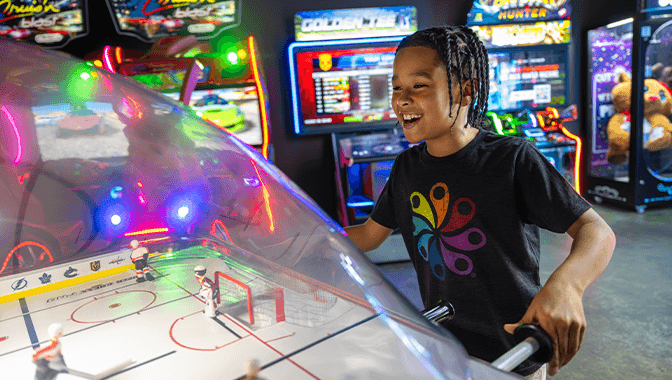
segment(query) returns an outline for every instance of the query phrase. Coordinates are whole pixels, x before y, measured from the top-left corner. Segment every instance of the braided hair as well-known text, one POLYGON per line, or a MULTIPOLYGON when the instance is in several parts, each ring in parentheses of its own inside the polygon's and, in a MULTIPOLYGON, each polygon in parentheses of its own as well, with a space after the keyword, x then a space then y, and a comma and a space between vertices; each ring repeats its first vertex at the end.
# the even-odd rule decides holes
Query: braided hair
MULTIPOLYGON (((400 43, 396 52, 407 47, 416 47, 425 46, 435 49, 446 68, 449 87, 450 104, 453 105, 453 75, 457 79, 460 90, 460 98, 464 96, 461 84, 465 80, 469 80, 471 84, 471 93, 476 95, 475 99, 469 106, 467 118, 467 124, 481 129, 484 116, 487 111, 489 90, 489 64, 486 48, 473 30, 465 26, 443 26, 424 29, 406 37, 400 43), (474 87, 474 79, 477 84, 477 88, 474 87)), ((452 108, 449 114, 452 118, 452 108)))

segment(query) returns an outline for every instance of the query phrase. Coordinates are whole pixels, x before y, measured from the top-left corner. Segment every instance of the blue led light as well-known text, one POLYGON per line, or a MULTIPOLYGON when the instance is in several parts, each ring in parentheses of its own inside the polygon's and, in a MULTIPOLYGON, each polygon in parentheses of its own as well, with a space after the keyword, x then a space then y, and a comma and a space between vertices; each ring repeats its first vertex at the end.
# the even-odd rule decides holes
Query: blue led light
POLYGON ((189 207, 185 206, 183 206, 179 208, 177 213, 180 218, 185 218, 189 212, 189 207))
POLYGON ((118 226, 121 222, 121 217, 117 214, 116 214, 111 217, 111 223, 116 226, 117 224, 118 226))

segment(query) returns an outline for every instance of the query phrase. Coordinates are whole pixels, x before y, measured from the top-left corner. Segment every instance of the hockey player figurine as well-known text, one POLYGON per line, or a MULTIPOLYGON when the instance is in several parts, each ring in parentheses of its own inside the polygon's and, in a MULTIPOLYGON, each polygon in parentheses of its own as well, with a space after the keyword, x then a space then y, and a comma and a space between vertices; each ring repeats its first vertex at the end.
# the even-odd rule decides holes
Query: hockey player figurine
POLYGON ((261 370, 256 359, 252 359, 254 360, 247 361, 246 364, 246 376, 242 378, 244 379, 242 380, 265 380, 257 376, 261 370))
POLYGON ((43 348, 36 349, 33 355, 33 361, 37 367, 35 375, 35 380, 50 380, 55 379, 58 374, 66 369, 63 357, 61 353, 61 345, 59 339, 62 335, 62 328, 61 324, 56 323, 49 326, 48 333, 51 339, 51 343, 47 346, 43 348))
POLYGON ((214 318, 216 315, 216 301, 219 291, 214 282, 210 279, 205 276, 206 272, 206 268, 201 265, 197 265, 194 269, 196 280, 201 284, 201 288, 198 295, 206 301, 204 314, 208 317, 214 318))
POLYGON ((146 280, 152 281, 154 278, 149 272, 149 268, 147 267, 148 251, 146 247, 139 247, 139 243, 138 240, 132 240, 131 243, 133 250, 131 253, 131 259, 135 266, 137 278, 136 281, 138 282, 142 282, 146 280))

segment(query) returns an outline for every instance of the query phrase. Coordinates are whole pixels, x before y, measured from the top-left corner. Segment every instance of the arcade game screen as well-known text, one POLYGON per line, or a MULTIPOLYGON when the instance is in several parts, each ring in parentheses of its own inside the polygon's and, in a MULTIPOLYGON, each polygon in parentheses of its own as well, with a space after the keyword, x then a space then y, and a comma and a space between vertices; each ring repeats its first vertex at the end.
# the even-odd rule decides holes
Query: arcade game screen
POLYGON ((390 104, 392 91, 391 85, 392 67, 397 43, 392 46, 374 47, 339 48, 301 51, 296 52, 296 72, 297 76, 295 86, 299 87, 299 115, 306 130, 310 130, 317 133, 345 132, 357 126, 368 125, 370 129, 384 122, 385 128, 390 128, 390 122, 396 118, 390 104))
MULTIPOLYGON (((198 116, 232 133, 249 145, 261 145, 263 141, 258 92, 256 86, 246 86, 230 88, 216 88, 205 90, 198 89, 192 92, 189 106, 196 111, 198 116)), ((162 94, 174 100, 179 101, 179 92, 168 92, 162 94)))
MULTIPOLYGON (((232 379, 247 376, 268 379, 389 378, 446 378, 511 379, 518 378, 470 358, 457 339, 429 321, 389 284, 328 216, 299 188, 255 150, 195 115, 193 111, 130 79, 103 71, 67 56, 23 43, 0 40, 0 153, 0 333, 0 366, 4 379, 27 379, 48 371, 66 371, 60 377, 132 379, 232 379)), ((196 104, 209 94, 227 101, 237 93, 216 93, 194 96, 196 104)))
POLYGON ((489 111, 499 111, 516 110, 528 108, 532 109, 550 106, 558 107, 566 104, 566 85, 567 55, 565 49, 556 50, 492 51, 488 53, 490 70, 490 86, 489 111))

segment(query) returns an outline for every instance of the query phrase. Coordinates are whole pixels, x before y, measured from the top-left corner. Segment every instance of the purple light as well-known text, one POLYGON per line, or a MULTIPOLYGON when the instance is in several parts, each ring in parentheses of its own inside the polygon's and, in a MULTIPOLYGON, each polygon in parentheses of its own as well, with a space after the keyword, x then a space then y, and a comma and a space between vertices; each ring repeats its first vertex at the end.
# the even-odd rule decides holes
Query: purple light
POLYGON ((105 46, 103 54, 103 61, 106 69, 110 72, 114 74, 115 72, 114 68, 113 68, 110 56, 110 52, 111 48, 108 44, 108 46, 105 46))
POLYGON ((22 154, 21 140, 19 132, 13 117, 9 111, 7 110, 5 106, 0 106, 0 107, 12 125, 14 130, 17 137, 17 147, 18 145, 17 155, 14 162, 15 165, 18 164, 21 158, 22 154))

